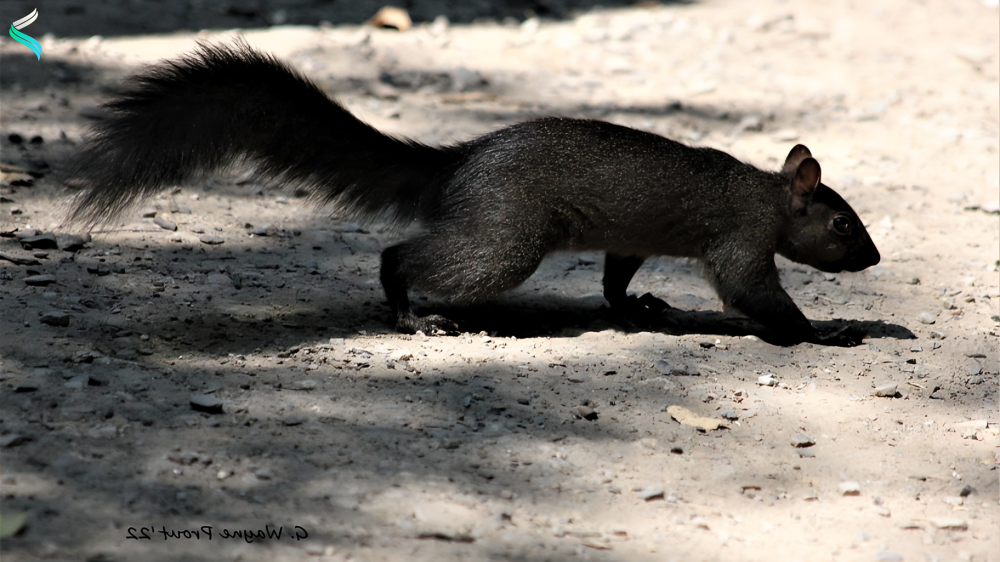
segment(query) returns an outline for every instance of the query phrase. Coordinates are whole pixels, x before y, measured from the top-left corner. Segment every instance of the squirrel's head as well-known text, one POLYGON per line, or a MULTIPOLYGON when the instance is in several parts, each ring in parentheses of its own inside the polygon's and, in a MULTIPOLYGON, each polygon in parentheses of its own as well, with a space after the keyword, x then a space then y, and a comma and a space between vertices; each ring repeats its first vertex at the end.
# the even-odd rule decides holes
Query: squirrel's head
POLYGON ((820 182, 821 167, 804 145, 796 145, 789 154, 781 172, 788 181, 788 210, 790 219, 779 242, 778 253, 791 260, 811 266, 821 271, 835 273, 844 271, 857 272, 879 263, 880 254, 855 211, 835 191, 820 182))

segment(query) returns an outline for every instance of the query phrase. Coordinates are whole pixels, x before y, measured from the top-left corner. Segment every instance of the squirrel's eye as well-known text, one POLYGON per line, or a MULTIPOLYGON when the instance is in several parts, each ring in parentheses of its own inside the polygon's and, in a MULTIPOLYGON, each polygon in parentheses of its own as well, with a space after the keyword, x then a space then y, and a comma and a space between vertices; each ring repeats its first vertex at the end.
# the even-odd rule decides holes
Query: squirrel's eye
POLYGON ((835 217, 832 224, 834 229, 838 234, 845 235, 850 234, 851 230, 851 221, 846 217, 841 215, 835 217))

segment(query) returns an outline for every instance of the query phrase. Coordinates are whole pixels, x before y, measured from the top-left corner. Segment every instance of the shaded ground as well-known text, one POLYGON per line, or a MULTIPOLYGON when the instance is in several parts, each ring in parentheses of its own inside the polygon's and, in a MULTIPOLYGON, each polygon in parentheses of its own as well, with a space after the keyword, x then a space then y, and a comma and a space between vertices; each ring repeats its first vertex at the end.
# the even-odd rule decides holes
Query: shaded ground
MULTIPOLYGON (((763 167, 776 168, 794 142, 806 143, 823 165, 825 179, 861 213, 883 256, 881 265, 858 275, 829 275, 779 260, 784 285, 811 319, 831 327, 849 319, 872 334, 859 348, 775 347, 747 335, 747 324, 726 316, 694 263, 657 259, 643 266, 630 288, 659 295, 680 309, 654 328, 620 325, 602 309, 600 254, 554 254, 523 287, 490 304, 447 308, 429 298, 420 305, 456 316, 471 333, 457 337, 402 336, 392 332, 377 275, 379 252, 398 236, 351 223, 237 171, 164 193, 121 225, 109 225, 80 248, 25 248, 15 236, 31 228, 58 232, 66 201, 58 176, 104 90, 139 64, 192 49, 195 33, 135 37, 136 30, 177 29, 152 3, 141 4, 144 20, 110 18, 104 39, 47 37, 41 61, 10 40, 0 42, 0 147, 3 164, 18 167, 0 186, 0 506, 4 521, 25 513, 25 527, 2 544, 4 560, 779 560, 1000 560, 997 409, 1000 114, 997 8, 980 2, 739 2, 719 1, 640 8, 563 12, 564 21, 419 25, 404 33, 358 27, 281 27, 247 32, 250 43, 286 58, 376 127, 433 144, 461 140, 540 114, 596 117, 723 150, 763 167), (679 405, 709 418, 731 417, 724 428, 703 433, 674 421, 666 408, 679 405), (218 398, 222 414, 193 409, 195 395, 218 398), (281 528, 281 538, 222 535, 281 528), (177 223, 176 232, 154 225, 152 215, 177 223), (896 395, 879 398, 875 389, 894 383, 896 395), (35 275, 53 275, 49 285, 26 284, 35 275), (800 433, 816 443, 795 448, 800 433), (757 384, 771 373, 777 386, 757 384)), ((84 19, 42 7, 34 29, 68 29, 84 19)), ((285 8, 292 23, 320 23, 296 4, 260 3, 261 14, 285 8)), ((492 3, 485 11, 451 19, 522 17, 492 3)), ((84 12, 124 10, 113 3, 90 2, 84 12)), ((455 6, 418 11, 425 22, 455 6)))

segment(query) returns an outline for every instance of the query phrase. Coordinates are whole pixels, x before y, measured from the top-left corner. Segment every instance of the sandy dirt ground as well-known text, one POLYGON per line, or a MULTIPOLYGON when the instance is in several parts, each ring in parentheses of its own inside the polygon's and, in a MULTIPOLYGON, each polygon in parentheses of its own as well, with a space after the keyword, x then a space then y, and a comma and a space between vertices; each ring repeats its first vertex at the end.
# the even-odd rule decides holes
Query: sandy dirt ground
MULTIPOLYGON (((29 29, 45 48, 41 61, 11 39, 0 42, 0 147, 4 169, 0 197, 0 528, 3 561, 487 561, 1000 561, 998 366, 1000 221, 1000 35, 996 2, 966 0, 712 1, 606 9, 579 4, 538 20, 521 9, 442 18, 451 3, 420 4, 414 27, 401 33, 296 11, 308 2, 253 2, 264 23, 308 24, 246 29, 249 43, 285 58, 375 127, 432 144, 460 141, 530 117, 549 115, 598 118, 721 149, 764 168, 776 169, 794 143, 806 143, 823 166, 825 180, 861 214, 883 256, 881 264, 860 274, 830 275, 779 259, 782 282, 809 318, 822 325, 854 325, 870 333, 858 348, 773 347, 727 316, 694 262, 665 258, 647 261, 630 288, 654 293, 678 308, 653 328, 618 324, 602 307, 602 254, 553 254, 524 286, 492 302, 465 306, 421 298, 420 306, 454 316, 469 333, 449 338, 395 334, 378 280, 379 251, 399 238, 376 225, 360 225, 236 169, 166 192, 120 222, 87 234, 60 226, 68 203, 59 174, 109 87, 144 63, 190 51, 198 38, 225 42, 234 30, 135 35, 127 30, 163 28, 162 3, 110 3, 53 3, 29 29), (675 421, 676 405, 724 424, 708 431, 675 421), (96 38, 66 32, 89 14, 96 38)), ((11 22, 30 11, 31 3, 8 2, 2 14, 11 22)), ((223 3, 183 3, 211 18, 223 3)))

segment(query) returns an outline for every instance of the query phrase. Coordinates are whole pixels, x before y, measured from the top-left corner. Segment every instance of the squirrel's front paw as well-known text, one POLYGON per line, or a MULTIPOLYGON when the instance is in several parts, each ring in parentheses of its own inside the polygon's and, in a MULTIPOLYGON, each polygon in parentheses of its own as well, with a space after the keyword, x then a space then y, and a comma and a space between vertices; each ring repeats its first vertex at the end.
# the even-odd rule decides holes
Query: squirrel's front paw
POLYGON ((670 324, 663 314, 663 312, 672 308, 669 304, 647 292, 640 297, 630 295, 613 303, 611 307, 611 313, 613 321, 635 327, 649 327, 653 326, 660 327, 670 324))
POLYGON ((623 300, 615 302, 612 307, 614 311, 625 315, 643 317, 650 317, 659 315, 662 312, 671 308, 667 302, 654 296, 650 293, 646 293, 640 297, 633 295, 629 295, 623 300))
POLYGON ((665 301, 656 297, 650 293, 647 293, 636 299, 636 302, 641 308, 650 313, 654 314, 658 314, 672 307, 665 301))
POLYGON ((404 333, 415 333, 419 331, 427 335, 439 335, 456 334, 460 331, 457 324, 449 319, 439 315, 431 315, 420 317, 413 315, 407 315, 398 318, 396 326, 397 330, 404 333))
POLYGON ((852 326, 846 326, 829 333, 820 335, 818 343, 829 346, 844 347, 854 347, 860 345, 868 334, 861 330, 852 326))

